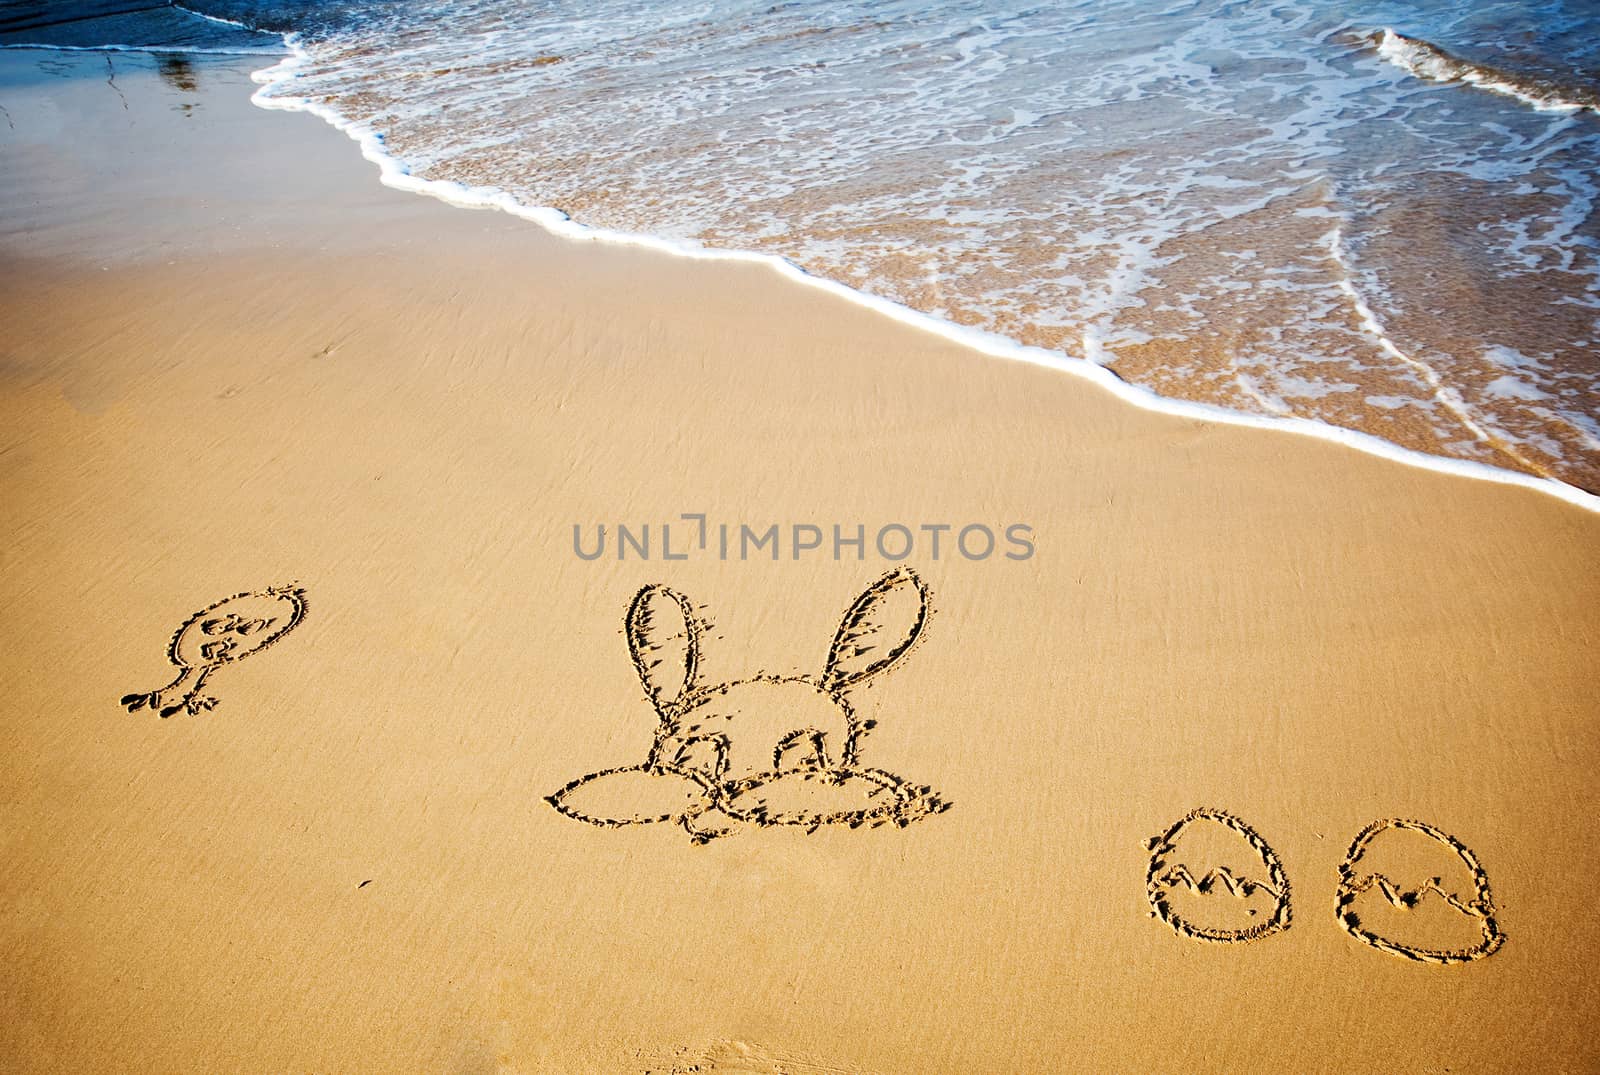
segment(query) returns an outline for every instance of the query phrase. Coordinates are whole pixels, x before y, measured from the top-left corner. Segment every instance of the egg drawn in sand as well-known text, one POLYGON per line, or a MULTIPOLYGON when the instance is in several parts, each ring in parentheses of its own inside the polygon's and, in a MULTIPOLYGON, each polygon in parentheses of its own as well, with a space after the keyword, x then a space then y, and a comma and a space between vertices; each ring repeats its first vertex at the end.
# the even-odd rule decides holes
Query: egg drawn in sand
POLYGON ((1147 875, 1147 894, 1152 914, 1182 936, 1215 943, 1239 943, 1259 940, 1287 928, 1291 919, 1289 882, 1276 852, 1252 829, 1237 817, 1220 810, 1197 808, 1164 832, 1145 842, 1152 854, 1147 875))
POLYGON ((1424 822, 1405 819, 1381 819, 1370 824, 1357 836, 1340 868, 1336 912, 1340 924, 1351 936, 1382 951, 1414 961, 1446 965, 1471 961, 1493 954, 1504 943, 1487 876, 1473 852, 1455 838, 1424 822), (1422 883, 1406 887, 1416 877, 1422 883))

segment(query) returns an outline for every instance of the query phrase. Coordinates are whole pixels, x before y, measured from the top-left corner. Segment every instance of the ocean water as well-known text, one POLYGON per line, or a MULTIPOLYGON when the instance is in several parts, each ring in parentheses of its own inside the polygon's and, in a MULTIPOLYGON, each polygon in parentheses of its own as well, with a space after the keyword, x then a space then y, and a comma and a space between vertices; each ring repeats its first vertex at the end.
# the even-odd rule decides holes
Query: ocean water
MULTIPOLYGON (((499 192, 598 228, 782 256, 811 273, 954 323, 1099 364, 1163 395, 1268 416, 1296 416, 1377 435, 1404 447, 1546 476, 1600 492, 1600 8, 1587 0, 1512 3, 1160 0, 846 2, 403 0, 386 4, 185 0, 192 11, 293 37, 303 58, 264 95, 308 100, 378 134, 409 174, 499 192)), ((47 33, 93 36, 111 18, 127 45, 143 20, 185 18, 219 47, 255 47, 250 30, 202 21, 169 8, 0 34, 7 42, 47 33)))

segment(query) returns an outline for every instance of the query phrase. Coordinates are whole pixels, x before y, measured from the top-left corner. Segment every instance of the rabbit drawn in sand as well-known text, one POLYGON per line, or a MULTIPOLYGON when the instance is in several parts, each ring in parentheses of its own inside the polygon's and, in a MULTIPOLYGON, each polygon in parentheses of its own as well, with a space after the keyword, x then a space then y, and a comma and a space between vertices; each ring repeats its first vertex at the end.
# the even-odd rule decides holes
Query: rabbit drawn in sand
POLYGON ((624 623, 632 660, 659 721, 653 743, 643 764, 604 770, 574 780, 547 799, 561 814, 600 826, 668 822, 680 824, 698 844, 733 831, 741 824, 802 826, 809 831, 824 825, 904 825, 949 808, 931 789, 860 763, 863 740, 875 722, 858 718, 849 697, 855 689, 900 661, 919 638, 930 613, 927 587, 911 569, 889 572, 861 594, 845 613, 819 676, 759 676, 724 684, 702 684, 698 673, 703 627, 686 597, 662 585, 646 586, 632 599, 624 623))

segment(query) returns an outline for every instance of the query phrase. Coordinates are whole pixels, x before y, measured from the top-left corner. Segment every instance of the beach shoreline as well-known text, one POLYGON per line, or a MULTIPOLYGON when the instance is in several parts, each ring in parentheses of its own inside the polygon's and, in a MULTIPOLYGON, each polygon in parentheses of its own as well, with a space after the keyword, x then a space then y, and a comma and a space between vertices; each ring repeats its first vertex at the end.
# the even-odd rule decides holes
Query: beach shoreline
MULTIPOLYGON (((238 48, 242 41, 279 39, 283 50, 276 62, 249 71, 253 103, 264 109, 313 115, 351 139, 388 188, 431 197, 456 208, 493 210, 536 225, 565 240, 655 251, 682 257, 762 265, 803 286, 817 288, 888 317, 992 357, 1042 366, 1087 379, 1139 408, 1238 426, 1292 431, 1413 466, 1537 489, 1592 511, 1600 511, 1600 495, 1585 487, 1586 466, 1578 460, 1552 467, 1518 448, 1519 438, 1477 413, 1426 359, 1405 354, 1349 278, 1339 285, 1353 317, 1380 355, 1433 394, 1429 407, 1440 406, 1467 437, 1457 445, 1434 444, 1427 421, 1397 411, 1399 396, 1382 397, 1380 410, 1363 418, 1307 415, 1259 394, 1241 369, 1230 375, 1245 392, 1236 400, 1182 376, 1158 391, 1153 386, 1173 375, 1164 367, 1211 370, 1204 381, 1236 366, 1227 344, 1218 340, 1189 354, 1153 338, 1115 362, 1089 332, 1074 350, 1040 343, 1036 332, 1010 336, 897 301, 860 282, 854 286, 812 271, 789 257, 758 249, 730 248, 583 223, 556 207, 527 203, 500 187, 418 177, 402 157, 389 150, 386 134, 367 122, 342 115, 332 98, 296 92, 313 58, 298 32, 276 32, 179 6, 182 16, 240 36, 230 48, 187 48, 180 44, 55 46, 73 52, 130 58, 149 55, 164 64, 274 54, 265 47, 238 48)), ((1339 228, 1322 239, 1333 262, 1352 272, 1339 228)), ((1396 387, 1377 374, 1334 389, 1336 393, 1360 389, 1379 393, 1396 387)), ((1385 30, 1379 53, 1419 77, 1433 77, 1390 56, 1392 32, 1385 30)), ((1507 393, 1525 398, 1529 389, 1503 376, 1507 393)), ((0 49, 49 49, 50 45, 9 43, 0 49)), ((175 26, 149 32, 182 37, 175 26)), ((1580 108, 1563 101, 1557 112, 1580 108)))
MULTIPOLYGON (((789 258, 753 250, 729 249, 583 224, 557 208, 525 204, 506 191, 418 177, 384 145, 384 136, 368 124, 346 118, 330 106, 293 93, 300 68, 310 61, 305 48, 290 34, 284 40, 291 53, 272 66, 251 72, 260 87, 251 99, 261 108, 311 114, 356 142, 364 159, 378 169, 380 181, 395 190, 424 195, 456 208, 493 210, 537 224, 559 238, 661 252, 681 257, 762 265, 803 286, 812 287, 991 357, 1041 366, 1088 380, 1134 406, 1161 413, 1245 427, 1290 431, 1424 469, 1537 489, 1591 511, 1600 511, 1600 494, 1544 472, 1458 408, 1457 420, 1497 458, 1494 463, 1434 452, 1371 430, 1306 417, 1255 413, 1178 394, 1163 394, 1119 374, 1101 357, 1066 353, 938 316, 809 271, 789 258)), ((1384 350, 1431 381, 1437 393, 1445 392, 1434 370, 1402 353, 1376 320, 1374 313, 1352 288, 1348 294, 1364 327, 1384 350)), ((1343 259, 1336 239, 1330 255, 1343 259)))
POLYGON ((8 225, 0 237, 0 476, 5 504, 0 629, 6 876, 0 880, 0 1056, 9 1070, 789 1072, 1182 1071, 1346 1069, 1583 1070, 1600 1061, 1590 1030, 1600 925, 1574 905, 1600 864, 1587 824, 1596 812, 1599 514, 1531 487, 1445 474, 1299 434, 1130 407, 1104 384, 986 355, 760 265, 572 241, 501 213, 469 213, 382 187, 338 131, 248 104, 248 64, 216 57, 180 79, 133 59, 107 82, 84 61, 1 53, 8 225), (950 808, 901 826, 746 827, 700 846, 670 824, 584 825, 545 801, 580 776, 642 762, 658 719, 629 650, 630 601, 655 584, 709 606, 700 683, 824 677, 857 595, 904 568, 925 585, 928 614, 915 646, 849 700, 875 722, 860 765, 933 788, 950 808), (1376 819, 1420 818, 1468 846, 1491 881, 1505 944, 1486 958, 1439 966, 1360 943, 1335 914, 1340 867, 1357 835, 1376 819), (1242 817, 1282 861, 1294 903, 1289 927, 1252 943, 1197 943, 1146 903, 1146 843, 1199 806, 1242 817), (827 549, 799 556, 576 555, 573 528, 674 523, 692 515, 741 526, 1028 525, 1027 558, 827 549), (173 678, 168 642, 197 609, 295 584, 305 591, 303 618, 268 651, 215 672, 215 708, 169 716, 117 704, 173 678))

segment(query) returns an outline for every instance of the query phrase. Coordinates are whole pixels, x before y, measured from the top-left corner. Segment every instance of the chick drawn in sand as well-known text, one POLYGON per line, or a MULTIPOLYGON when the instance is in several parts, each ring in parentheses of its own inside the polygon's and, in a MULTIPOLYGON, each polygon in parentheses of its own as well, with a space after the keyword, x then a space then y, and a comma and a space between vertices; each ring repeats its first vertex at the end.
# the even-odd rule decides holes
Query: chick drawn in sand
POLYGON ((645 587, 633 598, 625 616, 625 631, 633 663, 658 719, 653 742, 643 763, 600 771, 578 778, 546 799, 562 814, 600 827, 667 822, 682 826, 698 844, 745 826, 796 826, 811 831, 825 825, 906 825, 949 807, 932 789, 862 763, 863 741, 876 722, 860 718, 851 703, 851 692, 898 663, 920 638, 930 613, 928 588, 913 571, 901 569, 886 574, 861 594, 845 613, 819 675, 759 676, 728 683, 705 684, 698 675, 704 629, 687 597, 659 584, 645 587))
POLYGON ((1280 859, 1264 839, 1240 819, 1219 809, 1195 809, 1164 832, 1145 842, 1152 854, 1147 871, 1147 896, 1153 914, 1181 936, 1217 943, 1240 943, 1258 940, 1287 928, 1291 919, 1289 883, 1280 859))
POLYGON ((1413 961, 1447 965, 1471 961, 1493 954, 1504 942, 1487 876, 1473 852, 1454 837, 1424 822, 1405 819, 1381 819, 1365 827, 1353 842, 1340 868, 1335 910, 1340 924, 1351 936, 1383 952, 1413 961), (1410 888, 1393 878, 1424 879, 1410 888))
POLYGON ((292 585, 236 594, 222 599, 191 615, 174 633, 168 645, 168 660, 180 671, 175 680, 153 691, 130 693, 119 701, 131 713, 148 706, 164 719, 184 710, 193 715, 217 706, 219 700, 201 693, 209 677, 220 667, 260 651, 277 642, 304 619, 307 607, 304 590, 292 585), (185 688, 174 700, 173 695, 185 688))

